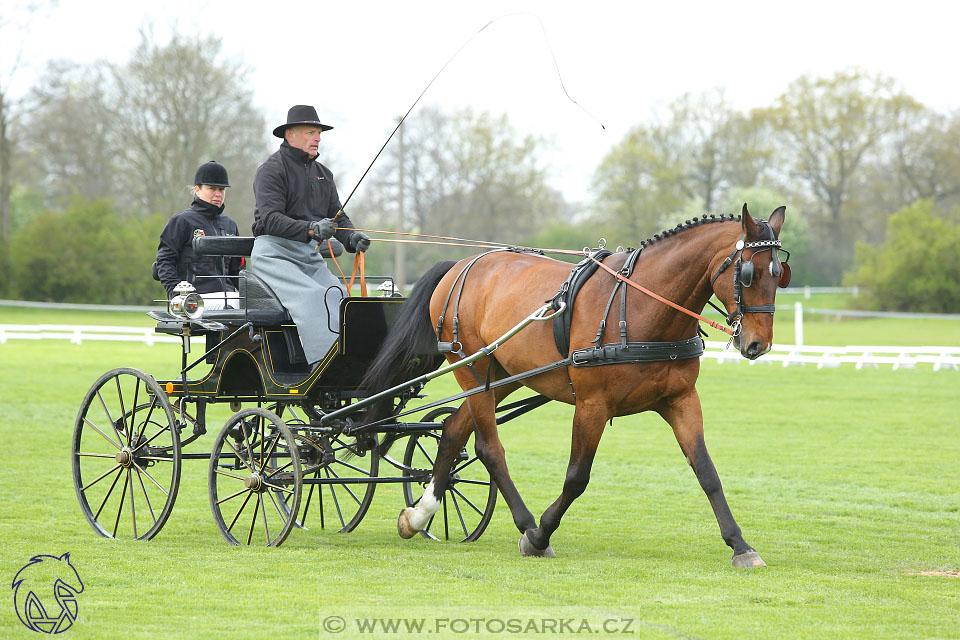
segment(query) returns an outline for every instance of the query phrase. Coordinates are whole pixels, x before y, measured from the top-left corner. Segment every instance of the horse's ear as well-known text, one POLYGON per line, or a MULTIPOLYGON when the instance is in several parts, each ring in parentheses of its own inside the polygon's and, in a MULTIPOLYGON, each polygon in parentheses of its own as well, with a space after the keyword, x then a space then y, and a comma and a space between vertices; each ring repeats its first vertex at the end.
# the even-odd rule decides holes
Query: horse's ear
POLYGON ((769 223, 774 232, 775 237, 779 238, 780 231, 785 218, 785 206, 780 206, 770 215, 769 223))
POLYGON ((745 202, 742 209, 741 221, 743 230, 746 236, 754 236, 759 233, 759 229, 748 211, 747 205, 745 202))

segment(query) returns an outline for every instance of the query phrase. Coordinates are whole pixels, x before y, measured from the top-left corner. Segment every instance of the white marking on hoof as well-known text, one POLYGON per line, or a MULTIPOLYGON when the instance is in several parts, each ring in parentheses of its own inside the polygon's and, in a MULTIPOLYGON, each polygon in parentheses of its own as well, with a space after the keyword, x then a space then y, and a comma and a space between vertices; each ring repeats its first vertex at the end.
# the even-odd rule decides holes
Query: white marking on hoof
POLYGON ((410 525, 410 514, 414 509, 409 507, 402 510, 399 515, 397 527, 398 527, 398 532, 401 538, 405 539, 409 539, 416 535, 419 530, 414 528, 410 525))
POLYGON ((401 513, 398 520, 398 531, 401 537, 408 539, 424 528, 431 518, 441 507, 442 503, 434 497, 434 485, 432 480, 426 488, 418 506, 405 508, 401 513))
POLYGON ((733 567, 740 568, 754 568, 765 567, 767 566, 755 550, 738 554, 733 556, 732 561, 733 567))
POLYGON ((551 558, 556 556, 551 544, 546 549, 542 550, 537 549, 529 540, 525 534, 522 534, 518 542, 519 551, 523 557, 546 557, 551 558))

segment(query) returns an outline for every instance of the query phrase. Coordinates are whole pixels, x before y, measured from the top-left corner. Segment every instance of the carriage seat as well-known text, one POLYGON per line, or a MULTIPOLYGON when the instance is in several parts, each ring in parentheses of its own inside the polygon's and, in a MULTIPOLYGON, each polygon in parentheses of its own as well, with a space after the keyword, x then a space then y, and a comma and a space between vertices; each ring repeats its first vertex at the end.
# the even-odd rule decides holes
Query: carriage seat
MULTIPOLYGON (((246 270, 241 270, 237 289, 243 309, 210 310, 204 313, 204 318, 223 322, 238 321, 250 321, 259 326, 274 326, 282 324, 292 324, 292 319, 275 294, 259 277, 246 270)), ((193 239, 193 249, 199 255, 215 255, 237 257, 247 257, 251 254, 254 242, 254 237, 228 236, 199 236, 193 239)), ((340 256, 344 246, 332 238, 329 243, 333 250, 333 256, 340 256)), ((320 253, 325 259, 330 257, 330 249, 324 243, 321 247, 320 253)))

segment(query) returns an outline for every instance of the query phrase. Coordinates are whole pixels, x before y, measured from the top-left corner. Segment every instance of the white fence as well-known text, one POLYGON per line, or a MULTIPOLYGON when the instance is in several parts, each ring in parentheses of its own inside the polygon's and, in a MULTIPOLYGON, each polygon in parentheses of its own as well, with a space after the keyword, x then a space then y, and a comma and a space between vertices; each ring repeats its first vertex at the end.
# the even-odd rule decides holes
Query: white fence
POLYGON ((159 343, 171 342, 180 343, 180 337, 156 333, 153 327, 144 328, 112 326, 70 325, 30 325, 0 324, 0 345, 12 339, 41 340, 51 339, 58 340, 67 340, 74 344, 81 344, 85 341, 118 341, 143 343, 149 346, 159 343))
MULTIPOLYGON (((946 369, 960 370, 960 347, 937 346, 921 347, 879 346, 856 346, 838 347, 795 345, 774 345, 769 353, 754 361, 748 361, 750 365, 780 363, 783 367, 795 365, 802 366, 810 364, 820 368, 854 364, 856 369, 891 364, 894 370, 915 368, 920 364, 930 364, 935 372, 946 369)), ((10 340, 66 340, 73 344, 81 344, 85 341, 114 341, 137 342, 151 346, 157 343, 180 343, 180 337, 155 333, 153 328, 74 325, 24 325, 0 324, 0 345, 10 340)), ((735 349, 725 349, 727 342, 707 341, 704 357, 723 363, 745 361, 735 349)))

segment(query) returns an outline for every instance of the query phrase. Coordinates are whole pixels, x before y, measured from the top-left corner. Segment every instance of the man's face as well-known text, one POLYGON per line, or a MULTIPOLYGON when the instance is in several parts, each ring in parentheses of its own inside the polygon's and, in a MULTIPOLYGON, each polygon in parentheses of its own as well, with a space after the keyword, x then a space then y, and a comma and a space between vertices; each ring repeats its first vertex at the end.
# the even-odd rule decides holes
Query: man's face
POLYGON ((310 125, 291 126, 286 132, 285 136, 289 145, 295 148, 302 150, 312 156, 318 155, 318 149, 321 131, 320 126, 310 125))
POLYGON ((223 205, 225 197, 225 187, 221 186, 215 186, 202 184, 195 187, 195 193, 200 199, 213 205, 218 207, 223 205))

